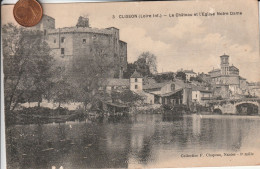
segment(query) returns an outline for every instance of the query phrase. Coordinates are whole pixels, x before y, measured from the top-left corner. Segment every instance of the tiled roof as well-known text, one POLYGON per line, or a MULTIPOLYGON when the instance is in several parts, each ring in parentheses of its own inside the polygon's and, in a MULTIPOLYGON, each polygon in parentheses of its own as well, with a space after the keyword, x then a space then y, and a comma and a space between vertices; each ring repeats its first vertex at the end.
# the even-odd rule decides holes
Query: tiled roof
POLYGON ((164 82, 162 83, 148 83, 144 85, 143 86, 144 91, 145 90, 150 89, 154 89, 161 88, 170 82, 164 82))
POLYGON ((197 86, 192 84, 191 88, 192 86, 192 91, 198 91, 207 93, 211 93, 212 91, 211 90, 207 90, 206 88, 201 86, 197 86))
POLYGON ((222 70, 218 69, 214 69, 210 71, 209 72, 209 73, 214 72, 220 72, 222 70))
POLYGON ((182 72, 187 73, 197 74, 192 70, 185 70, 182 72))
POLYGON ((166 82, 158 83, 152 83, 144 84, 143 87, 144 90, 153 89, 159 89, 163 87, 168 84, 175 84, 183 88, 189 88, 190 86, 189 84, 185 83, 181 80, 179 80, 175 79, 174 81, 170 80, 166 82))
POLYGON ((131 78, 142 78, 143 76, 135 70, 135 71, 131 76, 131 78))
POLYGON ((164 93, 160 92, 154 93, 153 94, 163 97, 167 97, 172 95, 184 89, 182 88, 171 92, 164 93))
POLYGON ((225 54, 221 56, 219 57, 228 57, 230 56, 225 54))
POLYGON ((232 65, 233 66, 229 66, 229 69, 232 70, 240 70, 238 68, 232 65))
POLYGON ((111 78, 104 80, 104 82, 102 84, 102 85, 107 86, 130 86, 130 84, 129 79, 122 79, 111 78))
POLYGON ((244 78, 240 76, 239 75, 239 79, 244 80, 246 80, 246 78, 244 78))

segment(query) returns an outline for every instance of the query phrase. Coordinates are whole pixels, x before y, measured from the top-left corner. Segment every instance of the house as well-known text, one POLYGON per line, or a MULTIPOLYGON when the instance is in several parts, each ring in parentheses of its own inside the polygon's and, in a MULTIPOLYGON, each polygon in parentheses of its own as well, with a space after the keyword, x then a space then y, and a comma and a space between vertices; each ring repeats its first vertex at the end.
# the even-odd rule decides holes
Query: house
POLYGON ((133 74, 131 75, 130 80, 130 90, 136 92, 141 92, 143 89, 143 76, 135 70, 133 74))
POLYGON ((112 91, 119 91, 126 90, 130 89, 133 92, 143 97, 144 99, 144 103, 151 104, 156 104, 169 105, 173 106, 177 104, 179 104, 190 105, 192 101, 192 94, 191 87, 186 83, 185 83, 181 80, 170 80, 159 83, 155 80, 151 78, 144 78, 141 74, 136 71, 131 75, 130 79, 117 79, 113 78, 103 79, 101 82, 101 89, 106 91, 106 92, 111 94, 112 91))
POLYGON ((159 83, 151 79, 146 79, 141 76, 136 70, 131 77, 130 80, 130 90, 137 93, 145 98, 145 103, 150 104, 158 104, 169 105, 173 106, 177 104, 184 104, 189 105, 191 102, 191 88, 186 85, 183 81, 179 80, 170 80, 159 83))
POLYGON ((195 78, 197 76, 197 72, 196 74, 193 70, 183 70, 183 72, 184 72, 186 76, 186 80, 189 81, 190 81, 192 76, 193 77, 195 78))
POLYGON ((260 83, 248 83, 248 87, 249 89, 248 94, 253 96, 256 97, 260 97, 260 83))
POLYGON ((212 91, 202 87, 198 86, 192 85, 192 102, 195 103, 202 105, 205 105, 207 102, 208 101, 211 99, 212 99, 213 95, 213 92, 212 91))
POLYGON ((129 79, 123 79, 113 78, 109 78, 107 79, 102 79, 100 83, 101 88, 99 89, 103 90, 107 91, 106 92, 111 94, 112 91, 120 91, 124 90, 129 89, 130 84, 129 79))

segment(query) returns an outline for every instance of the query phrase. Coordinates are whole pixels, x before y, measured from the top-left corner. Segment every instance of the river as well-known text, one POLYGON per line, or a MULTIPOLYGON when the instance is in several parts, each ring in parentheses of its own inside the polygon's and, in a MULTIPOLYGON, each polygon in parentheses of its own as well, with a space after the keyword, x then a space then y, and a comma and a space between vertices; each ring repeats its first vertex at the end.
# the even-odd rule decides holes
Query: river
POLYGON ((58 124, 28 125, 18 125, 8 128, 6 132, 7 150, 7 162, 8 168, 33 169, 44 169, 61 166, 65 169, 104 168, 126 168, 159 167, 180 167, 220 165, 243 165, 259 163, 260 137, 260 116, 234 116, 212 115, 188 115, 181 118, 177 118, 160 114, 147 115, 146 113, 133 116, 127 117, 95 119, 78 122, 70 122, 58 124), (225 157, 224 153, 230 153, 231 156, 225 157), (245 155, 245 153, 253 153, 245 155), (217 156, 218 153, 221 157, 217 156))

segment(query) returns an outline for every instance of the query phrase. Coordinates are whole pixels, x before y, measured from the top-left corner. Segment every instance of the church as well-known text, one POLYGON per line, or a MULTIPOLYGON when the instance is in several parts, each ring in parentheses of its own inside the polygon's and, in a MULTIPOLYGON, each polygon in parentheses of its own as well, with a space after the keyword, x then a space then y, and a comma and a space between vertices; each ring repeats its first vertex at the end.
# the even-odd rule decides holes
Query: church
POLYGON ((229 56, 225 54, 221 56, 220 57, 220 69, 214 69, 209 72, 211 85, 212 85, 215 92, 214 93, 215 96, 218 95, 224 98, 238 97, 246 94, 247 88, 247 80, 239 75, 239 70, 236 66, 232 65, 230 65, 229 60, 229 56))

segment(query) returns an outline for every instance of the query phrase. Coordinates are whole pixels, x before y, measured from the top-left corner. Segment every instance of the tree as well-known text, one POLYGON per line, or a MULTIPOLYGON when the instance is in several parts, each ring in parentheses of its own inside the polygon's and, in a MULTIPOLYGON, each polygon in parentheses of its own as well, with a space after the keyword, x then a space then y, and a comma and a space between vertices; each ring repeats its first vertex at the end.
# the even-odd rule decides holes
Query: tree
POLYGON ((172 72, 167 72, 169 73, 158 74, 154 75, 154 78, 157 83, 160 83, 165 81, 169 81, 174 79, 174 73, 172 72))
POLYGON ((146 64, 149 68, 150 73, 154 74, 157 73, 157 57, 153 54, 147 51, 148 52, 144 52, 137 58, 140 59, 144 59, 146 64))
POLYGON ((93 52, 87 56, 85 55, 77 55, 73 58, 72 63, 68 69, 67 73, 67 77, 69 84, 73 87, 74 91, 75 100, 82 102, 86 105, 90 104, 94 104, 99 97, 100 99, 100 95, 99 88, 101 83, 108 77, 112 77, 115 73, 117 63, 115 63, 114 58, 111 54, 110 47, 103 44, 98 41, 94 41, 91 47, 93 52))
POLYGON ((183 80, 184 81, 186 81, 186 74, 184 72, 180 71, 178 73, 177 71, 176 77, 183 80))
POLYGON ((156 56, 152 54, 149 52, 143 52, 134 63, 128 63, 127 67, 127 71, 125 72, 124 73, 124 78, 130 78, 132 74, 133 74, 135 70, 140 73, 144 76, 149 76, 153 74, 157 73, 157 65, 156 56))
POLYGON ((111 94, 112 100, 115 102, 121 102, 125 104, 131 105, 138 101, 143 101, 144 99, 143 97, 135 93, 130 90, 125 90, 121 92, 113 91, 111 94))
POLYGON ((126 73, 125 71, 123 77, 127 79, 129 79, 136 69, 136 65, 133 63, 129 63, 127 64, 127 68, 126 73))
POLYGON ((142 76, 147 76, 151 75, 150 68, 149 70, 149 65, 146 64, 146 60, 143 58, 139 58, 138 60, 134 62, 134 63, 136 67, 136 71, 142 74, 142 76))
POLYGON ((14 110, 23 96, 28 95, 29 92, 34 91, 38 97, 38 102, 40 102, 49 84, 49 80, 51 76, 51 71, 50 71, 52 60, 50 53, 50 49, 45 41, 44 42, 43 32, 30 29, 30 30, 15 26, 12 24, 8 24, 3 26, 2 32, 3 34, 3 51, 4 67, 5 103, 5 107, 6 111, 14 110))
POLYGON ((203 79, 199 76, 195 76, 197 77, 190 77, 191 82, 192 81, 196 81, 200 83, 204 82, 203 81, 203 79))
POLYGON ((51 97, 53 100, 53 101, 58 103, 59 105, 58 104, 59 109, 62 103, 67 103, 73 99, 73 90, 69 83, 68 84, 64 78, 63 80, 61 80, 55 83, 55 84, 51 89, 51 97))

